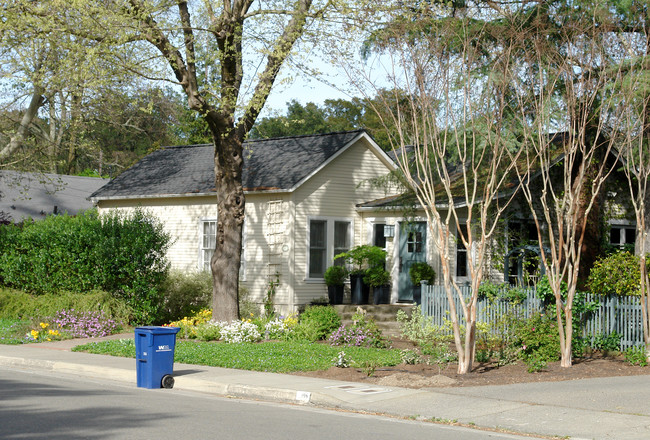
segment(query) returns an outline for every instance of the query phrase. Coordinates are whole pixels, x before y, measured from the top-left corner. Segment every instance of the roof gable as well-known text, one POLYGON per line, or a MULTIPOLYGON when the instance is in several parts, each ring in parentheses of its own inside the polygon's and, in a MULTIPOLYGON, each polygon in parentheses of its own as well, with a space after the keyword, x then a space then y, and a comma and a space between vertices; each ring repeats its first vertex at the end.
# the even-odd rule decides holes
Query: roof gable
MULTIPOLYGON (((244 157, 243 186, 245 191, 292 191, 331 160, 361 137, 370 137, 362 130, 347 132, 246 141, 244 145, 244 157)), ((148 155, 91 196, 94 200, 128 198, 157 197, 214 193, 214 146, 209 144, 161 148, 148 155)))

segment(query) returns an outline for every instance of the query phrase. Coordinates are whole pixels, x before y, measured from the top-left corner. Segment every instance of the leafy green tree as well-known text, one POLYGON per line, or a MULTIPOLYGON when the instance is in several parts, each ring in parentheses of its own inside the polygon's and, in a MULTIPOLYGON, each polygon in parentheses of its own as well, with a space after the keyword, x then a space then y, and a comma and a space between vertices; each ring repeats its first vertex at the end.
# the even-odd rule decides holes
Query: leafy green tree
POLYGON ((181 0, 177 2, 132 0, 117 3, 100 0, 92 0, 81 3, 71 0, 57 2, 18 0, 20 8, 48 25, 47 29, 63 30, 66 34, 94 42, 94 50, 90 59, 99 60, 148 77, 172 82, 181 88, 187 100, 187 106, 205 121, 214 147, 215 189, 218 199, 217 246, 211 262, 213 277, 213 314, 215 319, 229 321, 238 319, 238 287, 245 200, 242 184, 244 155, 243 143, 261 111, 281 68, 307 29, 333 11, 332 2, 313 0, 281 1, 268 3, 251 0, 217 0, 207 1, 181 0))
MULTIPOLYGON (((377 95, 371 99, 354 98, 350 100, 340 99, 328 99, 320 106, 310 102, 304 105, 295 100, 288 102, 286 113, 262 118, 255 125, 249 134, 253 139, 316 134, 364 129, 368 132, 383 149, 388 151, 390 147, 389 137, 395 130, 381 120, 387 116, 385 110, 380 117, 375 110, 383 108, 385 104, 382 94, 391 93, 381 89, 377 95)), ((398 92, 404 97, 404 92, 398 92)))

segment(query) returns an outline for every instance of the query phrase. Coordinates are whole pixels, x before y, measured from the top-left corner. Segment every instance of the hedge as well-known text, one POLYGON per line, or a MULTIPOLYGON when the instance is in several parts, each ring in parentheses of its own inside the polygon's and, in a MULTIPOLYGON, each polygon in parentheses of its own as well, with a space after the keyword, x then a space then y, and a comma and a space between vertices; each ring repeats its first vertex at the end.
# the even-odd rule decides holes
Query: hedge
POLYGON ((50 216, 38 222, 26 221, 20 226, 8 225, 0 226, 0 284, 34 294, 54 293, 64 291, 81 293, 97 290, 109 291, 114 297, 123 299, 134 311, 133 322, 139 324, 156 322, 159 318, 161 299, 161 287, 170 266, 165 255, 171 243, 170 236, 165 233, 160 222, 139 210, 129 214, 113 213, 99 218, 96 211, 92 210, 76 216, 50 216))

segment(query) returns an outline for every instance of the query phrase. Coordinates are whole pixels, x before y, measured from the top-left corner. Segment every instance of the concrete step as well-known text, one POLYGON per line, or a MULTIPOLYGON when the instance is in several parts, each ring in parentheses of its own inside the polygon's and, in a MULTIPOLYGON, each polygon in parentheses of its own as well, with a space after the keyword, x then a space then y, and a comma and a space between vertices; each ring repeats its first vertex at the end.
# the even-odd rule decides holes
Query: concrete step
POLYGON ((367 316, 372 317, 384 336, 389 337, 400 337, 400 329, 396 318, 398 310, 404 311, 409 317, 415 305, 411 304, 387 304, 385 305, 335 305, 334 307, 341 318, 343 324, 350 325, 353 323, 353 316, 360 308, 365 311, 367 316))

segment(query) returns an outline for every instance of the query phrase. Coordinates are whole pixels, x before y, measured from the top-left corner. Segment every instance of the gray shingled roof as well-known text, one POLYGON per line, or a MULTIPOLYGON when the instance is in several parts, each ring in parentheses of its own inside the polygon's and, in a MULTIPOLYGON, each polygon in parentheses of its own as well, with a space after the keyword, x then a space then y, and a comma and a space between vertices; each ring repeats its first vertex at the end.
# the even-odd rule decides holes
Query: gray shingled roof
MULTIPOLYGON (((154 196, 197 194, 214 192, 214 165, 213 146, 209 144, 161 148, 148 155, 90 196, 96 200, 116 198, 128 198, 154 196)), ((245 151, 244 160, 243 184, 245 191, 268 190, 288 190, 293 188, 361 134, 363 130, 347 132, 246 141, 244 147, 245 151)))
POLYGON ((8 215, 13 222, 19 222, 26 218, 38 219, 53 213, 66 213, 73 215, 93 207, 92 203, 88 199, 91 194, 106 184, 110 180, 98 178, 38 173, 30 173, 2 170, 0 174, 0 211, 8 215))

